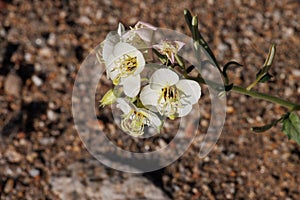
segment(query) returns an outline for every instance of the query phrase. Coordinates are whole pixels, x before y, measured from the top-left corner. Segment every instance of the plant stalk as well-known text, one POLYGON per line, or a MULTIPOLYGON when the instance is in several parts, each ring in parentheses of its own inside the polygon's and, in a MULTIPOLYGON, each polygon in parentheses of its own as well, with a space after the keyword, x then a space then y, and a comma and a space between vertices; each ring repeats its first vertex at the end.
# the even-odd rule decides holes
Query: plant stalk
MULTIPOLYGON (((296 111, 300 110, 300 104, 293 103, 275 96, 251 90, 246 90, 248 89, 235 85, 234 84, 231 90, 231 91, 250 96, 254 98, 268 101, 273 103, 278 104, 289 109, 289 111, 296 111)), ((205 80, 201 77, 194 77, 186 76, 186 78, 197 81, 199 83, 211 86, 215 88, 224 88, 224 86, 209 80, 205 80)))

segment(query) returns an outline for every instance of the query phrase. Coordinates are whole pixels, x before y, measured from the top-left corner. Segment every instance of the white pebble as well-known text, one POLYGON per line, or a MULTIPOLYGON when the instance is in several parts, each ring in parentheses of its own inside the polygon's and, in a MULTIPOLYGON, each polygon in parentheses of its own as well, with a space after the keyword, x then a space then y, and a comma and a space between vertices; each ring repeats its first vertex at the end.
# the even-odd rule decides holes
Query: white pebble
POLYGON ((35 177, 39 175, 40 173, 40 171, 36 169, 31 169, 29 172, 30 176, 35 177))
POLYGON ((38 87, 42 85, 43 82, 42 79, 41 80, 38 76, 34 75, 33 75, 31 79, 32 79, 33 83, 38 87))
POLYGON ((300 77, 300 70, 296 69, 294 70, 292 70, 292 74, 297 77, 300 77))
POLYGON ((55 121, 57 118, 57 116, 55 112, 51 110, 48 110, 47 112, 47 116, 50 121, 55 121))

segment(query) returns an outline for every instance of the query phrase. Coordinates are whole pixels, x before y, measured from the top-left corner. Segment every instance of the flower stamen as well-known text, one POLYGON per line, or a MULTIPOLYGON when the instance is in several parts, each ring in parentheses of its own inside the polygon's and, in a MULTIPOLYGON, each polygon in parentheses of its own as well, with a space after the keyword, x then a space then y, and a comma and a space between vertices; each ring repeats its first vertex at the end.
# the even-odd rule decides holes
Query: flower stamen
POLYGON ((144 126, 149 124, 149 121, 144 114, 135 110, 131 110, 128 114, 125 115, 121 123, 121 126, 123 130, 134 135, 142 135, 144 132, 144 126))
POLYGON ((118 85, 120 78, 125 78, 133 74, 136 70, 138 66, 137 57, 138 56, 132 56, 125 54, 119 59, 115 61, 115 67, 114 67, 109 71, 112 72, 116 71, 119 73, 113 81, 114 84, 117 85, 118 85))
POLYGON ((161 109, 159 109, 160 113, 168 116, 172 119, 174 119, 176 116, 177 110, 178 108, 182 108, 183 106, 180 100, 181 97, 182 99, 180 92, 176 87, 177 86, 167 86, 161 89, 161 94, 158 100, 158 104, 161 109))

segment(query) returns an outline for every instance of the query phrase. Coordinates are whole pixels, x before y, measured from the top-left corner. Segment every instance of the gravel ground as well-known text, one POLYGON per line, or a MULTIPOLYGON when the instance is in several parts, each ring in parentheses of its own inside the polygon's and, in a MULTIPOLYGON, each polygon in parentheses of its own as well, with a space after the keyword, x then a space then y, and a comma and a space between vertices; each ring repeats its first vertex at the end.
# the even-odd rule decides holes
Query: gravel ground
MULTIPOLYGON (((199 17, 201 30, 222 65, 231 60, 235 60, 243 64, 243 68, 233 70, 230 75, 235 83, 246 86, 254 79, 258 67, 262 65, 270 44, 276 42, 278 51, 271 73, 274 76, 269 84, 261 84, 258 90, 282 97, 295 102, 300 102, 300 21, 300 0, 256 1, 231 0, 225 1, 204 0, 193 1, 165 0, 125 1, 119 0, 81 1, 57 0, 36 1, 0 0, 0 140, 0 199, 236 199, 300 199, 300 147, 285 137, 278 126, 263 134, 256 134, 249 131, 250 126, 260 125, 277 118, 287 110, 278 106, 232 93, 228 95, 228 108, 226 123, 220 139, 212 152, 203 159, 198 158, 199 144, 197 139, 181 158, 167 167, 157 171, 140 175, 122 173, 105 167, 89 155, 76 132, 71 112, 71 101, 72 89, 76 74, 82 61, 97 44, 103 40, 109 31, 115 30, 119 21, 123 22, 127 27, 134 24, 139 20, 145 21, 157 26, 176 30, 190 35, 183 17, 183 8, 188 8, 199 17)), ((200 122, 199 137, 202 129, 206 127, 210 116, 208 112, 200 122)), ((116 127, 100 118, 99 122, 113 131, 116 127)), ((205 102, 209 100, 204 96, 200 106, 205 107, 205 102)), ((173 136, 164 136, 166 141, 173 136)))

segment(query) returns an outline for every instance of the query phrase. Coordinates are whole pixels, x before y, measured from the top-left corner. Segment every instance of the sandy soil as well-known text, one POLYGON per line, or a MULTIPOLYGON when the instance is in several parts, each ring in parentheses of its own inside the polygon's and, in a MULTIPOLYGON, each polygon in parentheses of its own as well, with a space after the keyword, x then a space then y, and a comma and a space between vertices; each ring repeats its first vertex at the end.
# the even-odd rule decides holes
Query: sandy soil
MULTIPOLYGON (((74 127, 71 109, 71 100, 73 84, 79 67, 83 60, 96 45, 103 40, 109 31, 115 30, 119 21, 123 22, 127 27, 133 25, 139 20, 148 22, 156 26, 177 30, 183 33, 190 35, 183 16, 183 8, 188 8, 199 17, 201 30, 222 65, 232 59, 244 64, 243 68, 235 69, 229 73, 235 84, 246 86, 253 80, 258 69, 262 65, 271 43, 276 43, 278 51, 271 73, 274 77, 268 84, 261 84, 257 90, 265 92, 296 102, 300 102, 300 45, 300 4, 299 0, 256 1, 230 0, 226 1, 202 0, 195 1, 169 0, 130 0, 70 1, 50 0, 42 1, 0 0, 0 165, 0 199, 236 199, 300 199, 300 146, 284 137, 280 125, 263 134, 251 133, 250 127, 263 124, 277 118, 286 111, 284 108, 265 102, 232 93, 228 94, 228 109, 226 123, 220 139, 212 152, 204 159, 198 158, 199 146, 196 140, 181 158, 169 166, 154 172, 137 175, 118 172, 102 165, 87 152, 74 127)), ((209 113, 201 120, 199 132, 208 125, 209 113)), ((99 122, 114 131, 115 126, 99 117, 99 122)), ((200 106, 205 107, 206 96, 200 106)), ((164 140, 168 141, 171 136, 165 135, 164 140)))

